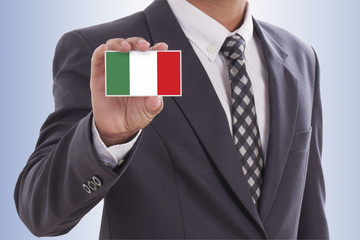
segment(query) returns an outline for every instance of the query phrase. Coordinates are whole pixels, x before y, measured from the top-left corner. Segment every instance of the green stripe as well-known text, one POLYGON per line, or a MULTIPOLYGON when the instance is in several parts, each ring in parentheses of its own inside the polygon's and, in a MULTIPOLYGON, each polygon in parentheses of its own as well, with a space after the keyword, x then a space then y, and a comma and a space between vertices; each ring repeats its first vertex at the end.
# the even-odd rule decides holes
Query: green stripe
POLYGON ((129 70, 130 72, 129 65, 129 53, 113 52, 106 52, 106 95, 130 95, 130 85, 129 70))

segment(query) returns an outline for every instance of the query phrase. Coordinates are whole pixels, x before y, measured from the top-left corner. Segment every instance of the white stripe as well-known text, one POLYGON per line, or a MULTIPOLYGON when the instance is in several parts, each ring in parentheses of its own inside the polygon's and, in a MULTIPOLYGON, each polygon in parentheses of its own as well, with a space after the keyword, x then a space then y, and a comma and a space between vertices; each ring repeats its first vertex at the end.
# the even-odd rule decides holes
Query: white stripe
POLYGON ((152 96, 157 95, 157 52, 153 51, 142 52, 136 51, 132 51, 130 54, 130 96, 152 96))

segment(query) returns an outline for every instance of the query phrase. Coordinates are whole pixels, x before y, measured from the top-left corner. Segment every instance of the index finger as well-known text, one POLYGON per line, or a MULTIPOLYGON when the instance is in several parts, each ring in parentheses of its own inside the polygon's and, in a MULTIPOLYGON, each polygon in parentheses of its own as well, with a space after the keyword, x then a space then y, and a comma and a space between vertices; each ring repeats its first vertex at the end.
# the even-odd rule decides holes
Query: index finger
POLYGON ((150 50, 159 50, 161 51, 168 50, 168 45, 166 43, 162 42, 158 43, 157 43, 150 48, 150 50))
POLYGON ((126 39, 126 41, 130 44, 132 48, 131 50, 146 51, 149 49, 150 45, 151 44, 144 39, 145 38, 137 37, 131 37, 126 39))

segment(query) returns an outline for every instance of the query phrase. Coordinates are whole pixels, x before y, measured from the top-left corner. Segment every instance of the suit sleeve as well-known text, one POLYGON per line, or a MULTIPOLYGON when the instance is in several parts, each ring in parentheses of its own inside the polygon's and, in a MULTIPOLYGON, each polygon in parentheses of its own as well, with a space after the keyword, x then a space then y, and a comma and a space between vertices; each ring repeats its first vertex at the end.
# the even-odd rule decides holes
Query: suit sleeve
POLYGON ((322 111, 320 94, 319 81, 320 72, 318 60, 315 53, 316 63, 314 97, 312 113, 312 133, 310 147, 308 168, 303 200, 298 233, 298 239, 329 239, 329 234, 328 227, 324 209, 325 201, 325 186, 321 163, 322 145, 322 111))
MULTIPOLYGON (((93 50, 79 33, 71 32, 64 35, 59 42, 56 49, 53 65, 54 82, 53 89, 55 104, 55 111, 51 113, 41 128, 39 138, 34 151, 18 179, 14 195, 17 209, 19 216, 32 233, 37 236, 51 236, 65 234, 75 226, 85 214, 89 211, 102 199, 128 166, 133 153, 129 154, 121 168, 114 171, 107 167, 100 161, 93 148, 91 131, 92 121, 90 89, 89 85, 90 73, 90 63, 93 50), (92 185, 94 189, 89 193, 84 190, 83 185, 91 182, 94 176, 101 181, 101 186, 92 185)), ((136 143, 132 151, 137 147, 136 143)))

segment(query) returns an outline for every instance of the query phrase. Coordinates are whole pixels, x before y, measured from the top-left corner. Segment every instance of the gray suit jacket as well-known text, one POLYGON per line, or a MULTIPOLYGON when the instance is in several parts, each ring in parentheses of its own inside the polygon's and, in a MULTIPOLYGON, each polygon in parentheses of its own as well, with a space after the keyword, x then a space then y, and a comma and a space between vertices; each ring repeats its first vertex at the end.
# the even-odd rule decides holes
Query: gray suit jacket
POLYGON ((212 238, 262 239, 328 238, 328 230, 324 211, 325 191, 321 164, 322 132, 322 120, 319 87, 319 69, 316 57, 312 48, 284 30, 265 23, 254 20, 255 31, 261 40, 269 72, 270 112, 271 117, 268 153, 261 198, 258 211, 252 202, 230 131, 224 111, 205 71, 165 0, 156 0, 144 11, 116 21, 64 34, 57 47, 53 67, 55 108, 43 125, 36 148, 19 177, 15 192, 16 205, 20 217, 33 234, 39 236, 64 234, 73 228, 101 199, 105 199, 100 238, 126 239, 131 238, 212 238), (112 171, 100 162, 93 148, 91 137, 91 105, 89 84, 91 55, 96 47, 110 38, 140 36, 152 43, 163 41, 169 44, 170 49, 182 49, 183 69, 183 97, 166 98, 164 110, 146 127, 122 166, 112 171), (84 191, 83 185, 95 176, 102 180, 102 185, 90 194, 84 191))

